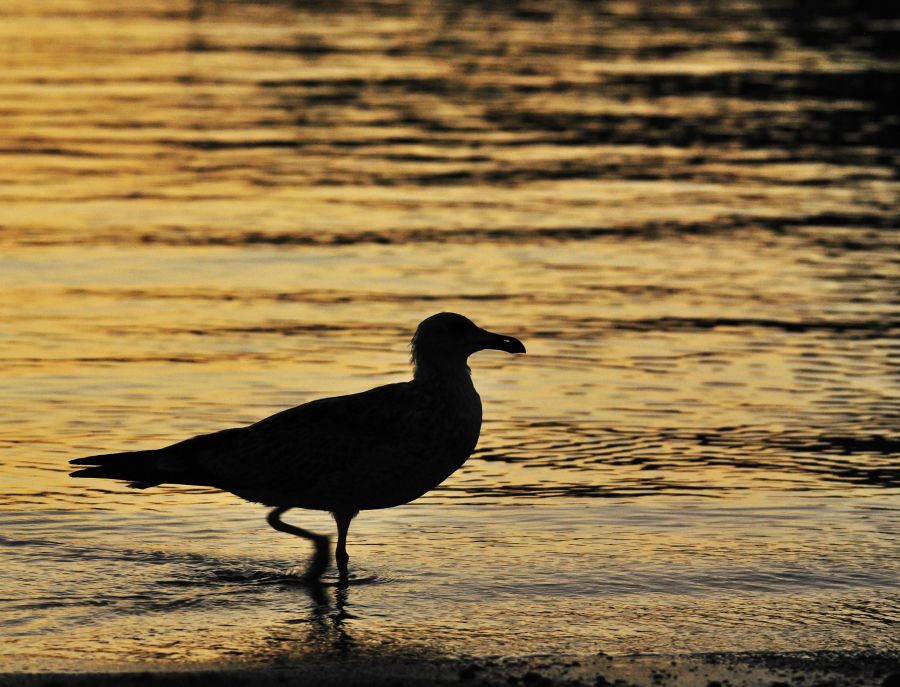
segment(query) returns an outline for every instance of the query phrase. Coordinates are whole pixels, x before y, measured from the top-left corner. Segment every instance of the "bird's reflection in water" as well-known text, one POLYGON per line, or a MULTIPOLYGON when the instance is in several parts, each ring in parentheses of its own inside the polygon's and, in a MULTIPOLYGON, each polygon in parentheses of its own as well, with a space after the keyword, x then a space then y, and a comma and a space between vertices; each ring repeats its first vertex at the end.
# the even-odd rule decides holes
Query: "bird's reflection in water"
POLYGON ((389 636, 366 629, 365 605, 362 587, 374 584, 389 583, 390 579, 368 571, 358 571, 347 578, 326 576, 318 583, 303 582, 291 585, 290 591, 308 595, 312 603, 284 623, 302 628, 298 633, 285 633, 284 626, 269 628, 267 661, 276 660, 290 662, 298 660, 304 664, 320 661, 331 664, 336 662, 352 666, 393 666, 411 661, 422 665, 448 659, 443 650, 429 641, 427 635, 419 632, 414 618, 394 617, 398 625, 389 636))
POLYGON ((372 583, 377 578, 371 577, 341 577, 334 582, 324 581, 309 582, 305 581, 297 585, 298 589, 303 590, 313 602, 307 616, 288 621, 292 624, 307 624, 311 632, 304 643, 306 647, 314 647, 322 654, 334 657, 349 657, 356 654, 358 645, 350 633, 348 621, 356 618, 349 610, 350 587, 358 585, 372 583))
POLYGON ((324 585, 318 584, 310 588, 310 594, 315 603, 312 609, 311 631, 316 637, 316 641, 320 646, 330 648, 333 654, 343 657, 353 655, 356 644, 349 630, 347 621, 355 618, 348 610, 349 589, 350 585, 349 580, 343 579, 333 588, 333 606, 329 601, 324 585))

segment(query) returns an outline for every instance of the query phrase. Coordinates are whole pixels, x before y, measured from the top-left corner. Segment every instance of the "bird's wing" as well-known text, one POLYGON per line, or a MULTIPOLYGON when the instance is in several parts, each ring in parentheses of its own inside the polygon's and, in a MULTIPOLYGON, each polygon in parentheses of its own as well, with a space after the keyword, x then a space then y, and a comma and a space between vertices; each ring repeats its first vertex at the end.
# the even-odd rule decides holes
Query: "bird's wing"
POLYGON ((312 493, 331 493, 336 490, 352 488, 357 480, 371 488, 371 473, 385 467, 399 467, 413 462, 426 451, 433 433, 433 417, 426 398, 409 382, 378 387, 362 393, 316 400, 281 412, 232 434, 210 435, 211 440, 200 446, 194 464, 214 477, 219 485, 227 489, 296 490, 312 493))

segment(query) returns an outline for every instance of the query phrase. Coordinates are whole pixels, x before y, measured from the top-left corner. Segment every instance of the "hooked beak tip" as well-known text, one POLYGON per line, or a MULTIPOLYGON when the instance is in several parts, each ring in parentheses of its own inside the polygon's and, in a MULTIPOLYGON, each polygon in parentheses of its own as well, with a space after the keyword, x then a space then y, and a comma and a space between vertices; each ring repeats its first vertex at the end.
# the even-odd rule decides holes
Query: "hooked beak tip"
POLYGON ((505 350, 510 353, 517 354, 526 354, 526 349, 523 343, 517 339, 510 337, 506 337, 508 346, 505 350))

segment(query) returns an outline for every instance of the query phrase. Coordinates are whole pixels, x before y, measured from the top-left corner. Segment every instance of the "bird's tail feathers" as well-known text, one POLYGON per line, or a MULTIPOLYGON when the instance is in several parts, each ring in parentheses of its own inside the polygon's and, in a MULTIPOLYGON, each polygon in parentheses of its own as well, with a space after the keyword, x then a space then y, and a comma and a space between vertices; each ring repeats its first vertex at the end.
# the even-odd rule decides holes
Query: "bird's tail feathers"
POLYGON ((243 430, 239 428, 224 430, 211 434, 194 437, 160 449, 134 451, 99 455, 71 460, 69 464, 91 466, 69 473, 73 477, 103 478, 125 480, 134 488, 143 489, 165 483, 206 486, 218 486, 219 480, 207 471, 197 459, 201 456, 219 450, 223 444, 234 440, 243 430))
POLYGON ((70 465, 85 465, 90 466, 70 473, 70 477, 103 478, 125 480, 130 481, 129 486, 142 489, 160 484, 165 480, 158 466, 159 450, 136 451, 98 455, 75 459, 70 461, 70 465))

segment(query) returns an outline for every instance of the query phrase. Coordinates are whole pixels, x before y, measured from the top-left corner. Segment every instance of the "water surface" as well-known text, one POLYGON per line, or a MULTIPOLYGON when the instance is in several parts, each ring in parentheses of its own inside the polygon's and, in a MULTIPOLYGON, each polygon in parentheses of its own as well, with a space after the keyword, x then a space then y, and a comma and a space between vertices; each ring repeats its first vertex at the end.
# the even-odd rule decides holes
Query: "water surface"
MULTIPOLYGON (((783 2, 650 3, 302 2, 9 0, 0 9, 0 277, 1 408, 0 665, 6 669, 74 668, 173 661, 255 661, 351 653, 460 655, 900 648, 900 525, 897 180, 897 20, 875 4, 822 6, 812 18, 783 2), (418 320, 442 309, 456 311, 527 343, 526 358, 486 351, 470 361, 486 412, 480 448, 463 469, 414 505, 360 515, 350 531, 354 585, 316 601, 284 574, 309 554, 303 542, 267 529, 262 508, 210 490, 168 487, 136 492, 120 484, 69 480, 66 460, 96 452, 145 448, 251 421, 304 401, 407 378, 408 339, 418 320)), ((295 511, 287 519, 323 532, 332 529, 327 514, 295 511)))

